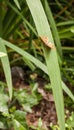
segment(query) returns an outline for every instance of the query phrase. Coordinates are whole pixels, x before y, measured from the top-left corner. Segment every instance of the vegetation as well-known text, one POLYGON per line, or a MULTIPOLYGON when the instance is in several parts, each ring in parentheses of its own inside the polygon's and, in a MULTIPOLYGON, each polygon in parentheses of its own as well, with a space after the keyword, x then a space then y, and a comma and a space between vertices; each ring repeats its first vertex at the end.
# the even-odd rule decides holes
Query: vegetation
MULTIPOLYGON (((1 74, 0 81, 0 129, 5 130, 3 129, 10 130, 34 130, 32 129, 39 130, 73 130, 74 126, 74 113, 73 111, 74 107, 73 103, 74 101, 74 97, 72 91, 73 91, 74 81, 73 82, 74 76, 74 23, 73 12, 74 14, 73 4, 74 4, 73 0, 69 2, 64 0, 55 0, 54 2, 46 0, 15 0, 11 1, 7 0, 0 0, 0 17, 1 15, 0 24, 0 60, 1 58, 0 67, 0 76, 1 74), (33 121, 33 123, 30 122, 30 117, 29 113, 36 112, 37 110, 35 107, 41 106, 42 101, 45 100, 47 105, 48 100, 48 96, 46 96, 51 94, 49 93, 53 93, 54 100, 52 97, 50 103, 51 104, 55 102, 55 106, 57 115, 55 114, 56 119, 56 123, 50 122, 49 121, 49 125, 43 125, 43 118, 39 115, 37 120, 33 121), (19 77, 23 70, 24 75, 22 76, 23 80, 19 77), (13 81, 17 76, 18 80, 13 85, 13 81), (43 86, 40 86, 41 80, 37 78, 41 78, 43 82, 43 86), (14 77, 12 74, 12 69, 10 69, 14 67, 14 77), (18 71, 17 67, 22 69, 22 71, 18 71), (6 78, 6 83, 5 81, 6 78)), ((45 105, 49 108, 49 106, 45 105)), ((50 109, 47 110, 50 111, 50 109)), ((38 113, 39 114, 39 110, 38 113)))

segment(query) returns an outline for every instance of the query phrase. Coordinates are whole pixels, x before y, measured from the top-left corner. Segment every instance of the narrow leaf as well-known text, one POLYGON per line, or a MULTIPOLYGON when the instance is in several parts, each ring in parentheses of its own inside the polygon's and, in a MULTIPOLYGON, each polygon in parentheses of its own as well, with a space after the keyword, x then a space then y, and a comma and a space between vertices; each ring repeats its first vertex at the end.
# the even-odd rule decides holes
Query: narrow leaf
POLYGON ((7 52, 5 46, 6 45, 4 45, 2 40, 0 40, 0 52, 3 52, 1 53, 6 54, 6 56, 2 57, 1 58, 2 65, 4 70, 5 75, 8 87, 10 98, 11 100, 12 96, 12 85, 11 74, 10 69, 9 60, 7 54, 7 52))
POLYGON ((47 72, 47 69, 45 65, 37 59, 30 54, 25 51, 14 45, 9 42, 6 41, 1 38, 0 39, 1 43, 2 43, 10 48, 14 50, 21 55, 26 59, 30 60, 32 62, 38 67, 45 72, 47 72))
MULTIPOLYGON (((50 51, 48 47, 47 49, 44 45, 43 48, 44 53, 47 66, 49 78, 50 78, 52 88, 55 102, 57 112, 58 120, 60 128, 60 130, 65 130, 65 126, 64 111, 64 104, 63 99, 62 86, 60 73, 58 61, 56 50, 57 49, 51 49, 50 51)), ((50 27, 47 20, 46 16, 41 3, 40 0, 34 1, 36 0, 26 0, 27 3, 31 12, 32 16, 36 26, 37 31, 39 36, 44 36, 49 37, 51 43, 54 43, 51 32, 50 27)))
POLYGON ((51 10, 48 3, 47 4, 47 0, 44 1, 45 6, 44 4, 45 8, 45 11, 51 26, 52 30, 52 32, 56 46, 58 51, 57 51, 59 54, 61 59, 62 57, 62 53, 60 40, 57 29, 56 24, 53 17, 51 10))
POLYGON ((19 10, 20 9, 21 9, 20 5, 18 1, 19 0, 14 0, 15 3, 19 10))

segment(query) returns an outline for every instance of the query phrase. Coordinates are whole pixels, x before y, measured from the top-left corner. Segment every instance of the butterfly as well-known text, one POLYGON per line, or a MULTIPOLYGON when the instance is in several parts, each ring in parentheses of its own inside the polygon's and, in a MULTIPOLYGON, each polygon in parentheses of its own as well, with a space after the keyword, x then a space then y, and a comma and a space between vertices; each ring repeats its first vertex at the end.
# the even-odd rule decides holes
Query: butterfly
POLYGON ((52 49, 55 48, 54 44, 50 42, 49 43, 49 38, 45 36, 40 36, 41 41, 47 46, 52 49))

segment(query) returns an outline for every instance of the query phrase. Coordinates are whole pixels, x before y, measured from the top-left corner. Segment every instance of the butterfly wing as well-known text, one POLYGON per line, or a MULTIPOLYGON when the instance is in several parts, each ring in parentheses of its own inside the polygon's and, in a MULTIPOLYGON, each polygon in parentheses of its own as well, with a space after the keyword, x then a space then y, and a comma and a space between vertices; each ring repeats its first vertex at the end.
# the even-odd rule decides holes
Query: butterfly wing
POLYGON ((47 46, 52 49, 54 48, 54 44, 50 42, 49 43, 49 38, 44 36, 41 36, 40 38, 43 43, 47 46))

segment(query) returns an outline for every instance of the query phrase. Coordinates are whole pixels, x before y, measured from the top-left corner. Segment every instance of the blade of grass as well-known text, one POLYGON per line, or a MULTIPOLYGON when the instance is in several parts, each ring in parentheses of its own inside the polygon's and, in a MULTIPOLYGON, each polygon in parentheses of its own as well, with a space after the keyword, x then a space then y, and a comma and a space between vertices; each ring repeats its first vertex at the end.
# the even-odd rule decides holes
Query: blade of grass
POLYGON ((23 60, 29 68, 33 71, 34 71, 36 67, 31 63, 33 62, 29 62, 31 61, 26 59, 28 58, 23 58, 23 60))
POLYGON ((2 7, 0 7, 0 18, 1 16, 0 23, 0 37, 2 34, 2 7))
POLYGON ((7 10, 6 14, 4 18, 3 25, 4 25, 3 32, 2 36, 5 37, 6 37, 7 33, 10 31, 11 27, 10 24, 11 26, 14 18, 15 20, 15 14, 16 13, 12 12, 12 10, 9 10, 9 14, 7 10), (12 16, 12 17, 11 18, 11 16, 12 16), (7 32, 7 30, 8 30, 8 31, 7 32))
POLYGON ((1 43, 16 51, 18 53, 28 60, 30 60, 32 62, 38 67, 45 72, 47 72, 47 70, 46 66, 37 59, 35 58, 31 55, 25 51, 14 45, 9 42, 6 41, 1 38, 0 39, 1 43))
POLYGON ((57 27, 68 26, 74 25, 74 21, 72 20, 68 21, 70 20, 62 22, 57 23, 57 27))
POLYGON ((7 52, 5 46, 2 42, 2 40, 0 40, 0 52, 2 52, 6 54, 6 56, 2 57, 1 58, 2 65, 4 70, 5 75, 8 87, 10 99, 12 98, 12 85, 11 74, 10 69, 9 60, 7 54, 7 52))
POLYGON ((19 4, 18 0, 14 0, 15 3, 19 10, 21 10, 20 4, 19 4))
POLYGON ((25 19, 23 15, 21 14, 23 13, 21 13, 10 3, 7 4, 20 16, 20 17, 29 28, 33 31, 36 36, 37 36, 37 34, 33 27, 31 25, 27 20, 28 19, 25 19))
MULTIPOLYGON (((62 86, 60 72, 59 68, 57 55, 56 50, 57 49, 52 49, 50 52, 49 48, 45 48, 45 46, 43 46, 43 49, 44 53, 47 66, 49 76, 51 83, 52 88, 55 102, 56 108, 58 119, 59 124, 60 128, 60 130, 65 130, 65 126, 64 113, 64 105, 63 101, 62 86), (54 66, 55 64, 55 68, 54 66)), ((37 31, 40 37, 41 36, 45 36, 49 37, 51 43, 53 43, 54 42, 52 36, 49 24, 48 23, 45 13, 41 4, 40 0, 34 1, 36 0, 26 0, 27 3, 32 15, 34 21, 36 26, 37 31)))
POLYGON ((62 58, 62 53, 60 40, 57 29, 56 24, 53 17, 51 10, 47 2, 47 0, 44 1, 44 6, 46 14, 48 18, 48 20, 51 26, 52 32, 54 39, 57 49, 58 55, 59 53, 60 58, 62 58))
POLYGON ((66 83, 62 82, 62 86, 63 90, 67 93, 65 94, 68 94, 70 98, 74 101, 74 97, 70 90, 68 88, 65 84, 66 83))

